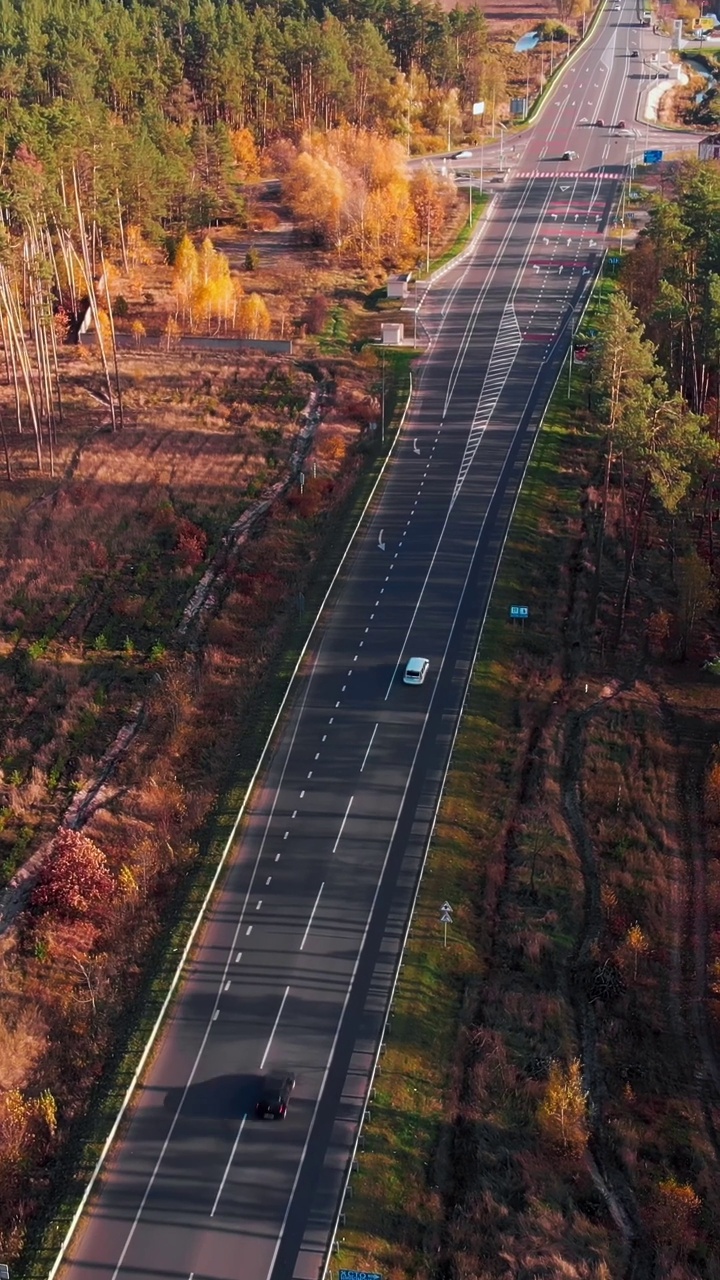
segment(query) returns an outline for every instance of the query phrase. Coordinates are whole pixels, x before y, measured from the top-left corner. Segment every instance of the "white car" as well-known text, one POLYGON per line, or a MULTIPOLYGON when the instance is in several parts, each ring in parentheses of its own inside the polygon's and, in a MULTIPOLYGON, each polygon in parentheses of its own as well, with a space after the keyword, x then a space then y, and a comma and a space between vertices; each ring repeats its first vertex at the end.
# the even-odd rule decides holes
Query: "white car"
POLYGON ((455 160, 464 159, 468 159, 473 157, 473 152, 470 150, 463 150, 452 154, 449 158, 455 160))
POLYGON ((426 658, 420 657, 411 657, 407 663, 403 678, 404 683, 409 684, 422 684, 426 678, 429 668, 429 662, 426 658))

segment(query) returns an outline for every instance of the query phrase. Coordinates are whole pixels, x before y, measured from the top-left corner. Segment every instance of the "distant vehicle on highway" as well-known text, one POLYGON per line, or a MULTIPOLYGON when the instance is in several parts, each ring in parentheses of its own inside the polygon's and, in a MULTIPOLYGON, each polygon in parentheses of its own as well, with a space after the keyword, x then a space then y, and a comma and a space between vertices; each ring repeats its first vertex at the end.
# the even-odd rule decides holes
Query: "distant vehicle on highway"
POLYGON ((291 1075, 281 1076, 272 1075, 265 1079, 261 1095, 256 1104, 256 1114, 258 1118, 277 1120, 281 1120, 285 1118, 291 1094, 295 1086, 295 1077, 291 1075))
POLYGON ((562 154, 562 159, 565 161, 573 160, 578 158, 578 153, 574 150, 567 150, 562 154))
POLYGON ((616 129, 621 130, 627 129, 626 122, 623 120, 619 120, 616 125, 616 129))
POLYGON ((639 53, 637 49, 633 49, 630 54, 631 59, 632 58, 637 58, 639 57, 639 53))
POLYGON ((464 150, 452 153, 449 158, 454 160, 459 159, 467 159, 473 157, 473 152, 470 150, 464 150))
POLYGON ((423 684, 429 669, 429 662, 426 658, 418 657, 411 657, 406 666, 403 678, 404 683, 409 684, 423 684))
POLYGON ((597 118, 596 121, 596 127, 604 127, 605 122, 603 118, 597 118))

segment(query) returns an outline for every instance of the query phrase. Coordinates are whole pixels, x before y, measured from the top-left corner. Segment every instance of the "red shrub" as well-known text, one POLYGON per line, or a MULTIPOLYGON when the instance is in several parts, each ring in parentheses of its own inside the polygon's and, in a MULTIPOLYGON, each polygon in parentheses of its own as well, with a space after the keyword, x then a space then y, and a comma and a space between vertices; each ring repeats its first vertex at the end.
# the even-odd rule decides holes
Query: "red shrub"
POLYGON ((177 521, 175 551, 179 561, 184 568, 193 569, 202 563, 205 557, 208 539, 205 531, 183 516, 177 521))
POLYGON ((64 829, 55 837, 50 854, 41 871, 39 880, 32 896, 32 906, 56 909, 61 915, 87 914, 93 905, 110 897, 115 886, 104 853, 92 840, 75 831, 64 829))

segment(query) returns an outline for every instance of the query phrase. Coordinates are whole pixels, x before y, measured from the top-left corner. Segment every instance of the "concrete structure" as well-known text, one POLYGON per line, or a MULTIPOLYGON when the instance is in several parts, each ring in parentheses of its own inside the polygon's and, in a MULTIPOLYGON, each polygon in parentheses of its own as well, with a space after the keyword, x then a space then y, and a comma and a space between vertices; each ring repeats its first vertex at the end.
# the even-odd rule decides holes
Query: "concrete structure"
POLYGON ((407 297, 412 277, 409 273, 388 277, 386 288, 388 298, 403 299, 407 297))
POLYGON ((704 136, 700 141, 698 148, 698 153, 700 161, 715 160, 720 160, 720 133, 704 136))
POLYGON ((401 323, 385 323, 381 325, 381 341, 382 345, 401 346, 404 344, 404 325, 401 323))

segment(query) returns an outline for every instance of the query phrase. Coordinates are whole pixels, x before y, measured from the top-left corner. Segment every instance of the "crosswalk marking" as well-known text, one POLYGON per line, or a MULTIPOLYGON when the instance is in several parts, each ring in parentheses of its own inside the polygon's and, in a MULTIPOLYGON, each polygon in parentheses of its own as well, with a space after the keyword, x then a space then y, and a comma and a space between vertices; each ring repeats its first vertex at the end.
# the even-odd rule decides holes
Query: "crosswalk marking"
POLYGON ((453 493, 452 502, 456 500, 478 449, 481 440, 509 375, 522 341, 522 335, 511 299, 506 303, 487 369, 453 493))
POLYGON ((612 172, 594 173, 582 171, 563 171, 559 173, 555 171, 522 171, 515 174, 515 178, 526 179, 540 178, 545 179, 558 179, 562 178, 581 179, 594 182, 606 180, 620 180, 626 175, 622 172, 612 172))

